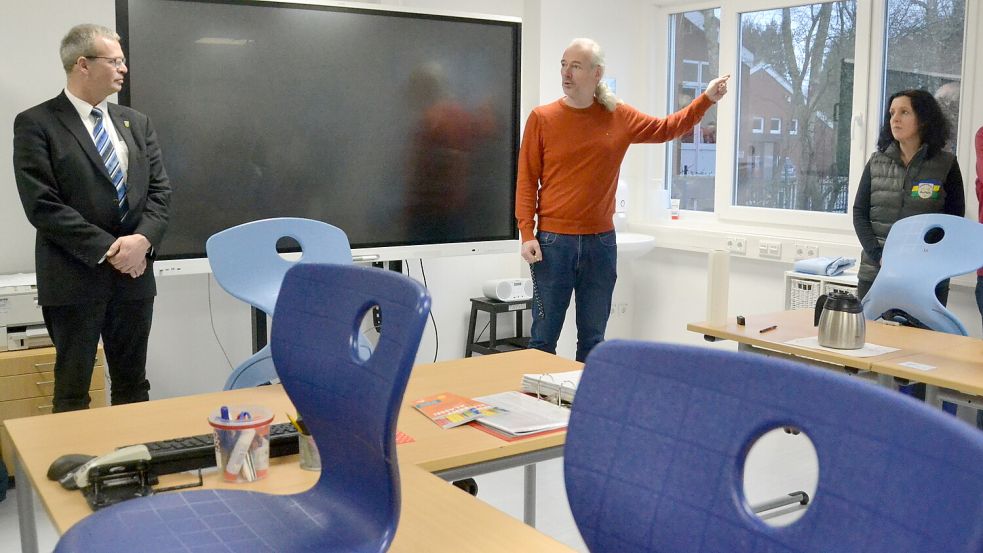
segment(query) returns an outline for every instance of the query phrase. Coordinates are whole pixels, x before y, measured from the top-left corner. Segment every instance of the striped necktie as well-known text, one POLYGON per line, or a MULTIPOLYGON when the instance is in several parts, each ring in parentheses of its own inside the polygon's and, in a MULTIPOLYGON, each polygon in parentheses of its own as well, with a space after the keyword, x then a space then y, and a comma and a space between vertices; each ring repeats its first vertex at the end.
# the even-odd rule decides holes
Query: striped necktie
POLYGON ((124 220, 128 212, 128 204, 126 196, 127 187, 122 167, 113 144, 103 124, 103 111, 94 106, 91 111, 91 115, 95 118, 94 137, 95 144, 109 174, 116 191, 117 204, 120 221, 124 220))

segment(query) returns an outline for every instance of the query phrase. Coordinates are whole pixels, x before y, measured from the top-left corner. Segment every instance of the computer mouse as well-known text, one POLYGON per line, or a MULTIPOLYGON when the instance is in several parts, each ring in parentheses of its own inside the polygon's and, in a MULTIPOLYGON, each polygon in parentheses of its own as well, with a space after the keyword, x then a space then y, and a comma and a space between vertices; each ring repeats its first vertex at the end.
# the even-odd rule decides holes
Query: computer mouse
POLYGON ((50 480, 59 481, 67 474, 95 457, 96 456, 81 454, 67 454, 59 457, 52 462, 47 472, 47 478, 50 480))

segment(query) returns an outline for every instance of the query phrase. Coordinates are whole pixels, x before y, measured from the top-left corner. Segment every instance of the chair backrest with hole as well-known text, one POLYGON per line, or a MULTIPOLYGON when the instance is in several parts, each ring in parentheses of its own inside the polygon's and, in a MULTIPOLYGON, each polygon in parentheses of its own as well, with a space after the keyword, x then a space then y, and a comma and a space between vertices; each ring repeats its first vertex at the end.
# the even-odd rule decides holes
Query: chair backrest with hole
MULTIPOLYGON (((285 217, 253 221, 223 230, 211 236, 206 243, 206 250, 211 268, 217 282, 231 295, 272 316, 284 276, 291 267, 298 263, 327 263, 348 264, 352 262, 350 245, 345 232, 329 224, 311 219, 285 217), (291 238, 300 245, 299 259, 288 259, 277 252, 277 243, 284 238, 291 238)), ((268 346, 265 346, 234 369, 225 382, 224 390, 251 387, 275 381, 277 374, 268 346)), ((363 348, 366 353, 372 350, 367 341, 363 339, 363 348)))
POLYGON ((966 328, 954 314, 939 302, 934 288, 945 279, 976 271, 983 263, 983 224, 960 217, 942 214, 924 214, 901 219, 892 226, 884 245, 880 270, 872 286, 862 301, 865 318, 875 320, 891 309, 900 309, 933 330, 955 334, 968 335, 966 328))
POLYGON ((277 305, 277 323, 273 328, 271 345, 274 359, 284 388, 316 440, 323 470, 313 493, 348 500, 383 520, 398 516, 399 484, 395 447, 396 422, 406 385, 430 309, 430 298, 425 288, 412 279, 391 271, 349 265, 299 264, 287 272, 277 305), (368 359, 361 358, 358 351, 359 325, 366 314, 378 305, 383 320, 378 345, 368 359))
POLYGON ((795 362, 754 354, 677 345, 614 340, 600 344, 588 357, 572 411, 564 454, 566 489, 574 518, 590 551, 683 552, 783 551, 788 553, 936 551, 978 553, 983 550, 983 432, 911 398, 857 379, 795 362), (815 496, 800 519, 785 527, 771 527, 753 514, 743 491, 743 466, 750 447, 767 431, 788 426, 798 428, 810 438, 817 452, 819 477, 815 496))

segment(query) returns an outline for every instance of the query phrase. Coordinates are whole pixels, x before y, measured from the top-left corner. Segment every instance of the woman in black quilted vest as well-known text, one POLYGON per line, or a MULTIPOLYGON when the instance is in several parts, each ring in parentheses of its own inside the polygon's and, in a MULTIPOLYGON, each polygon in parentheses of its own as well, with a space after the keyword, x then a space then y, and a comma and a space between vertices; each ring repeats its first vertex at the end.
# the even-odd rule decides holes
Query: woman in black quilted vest
MULTIPOLYGON (((879 270, 883 245, 891 228, 896 221, 909 216, 928 213, 943 213, 963 217, 966 210, 962 177, 955 155, 943 150, 952 128, 935 98, 925 90, 905 90, 893 94, 890 98, 875 152, 866 165, 857 193, 853 209, 854 226, 863 249, 858 277, 858 296, 862 299, 870 288, 879 270)), ((947 303, 948 283, 946 279, 935 290, 943 306, 947 303)))

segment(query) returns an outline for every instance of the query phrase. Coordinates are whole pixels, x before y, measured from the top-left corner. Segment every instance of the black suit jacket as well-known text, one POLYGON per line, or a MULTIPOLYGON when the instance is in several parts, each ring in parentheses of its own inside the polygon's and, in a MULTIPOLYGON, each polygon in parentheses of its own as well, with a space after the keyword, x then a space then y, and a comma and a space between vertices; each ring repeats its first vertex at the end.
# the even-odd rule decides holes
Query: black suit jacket
POLYGON ((147 116, 127 107, 109 103, 108 112, 118 133, 128 146, 127 195, 130 210, 123 225, 119 221, 115 190, 105 166, 75 108, 64 93, 19 114, 14 121, 14 168, 17 187, 28 219, 36 229, 36 269, 40 305, 63 305, 107 301, 111 298, 138 299, 155 296, 156 288, 151 263, 141 277, 135 279, 116 271, 108 261, 99 262, 118 236, 143 234, 155 249, 159 246, 167 225, 171 190, 154 130, 147 116))

